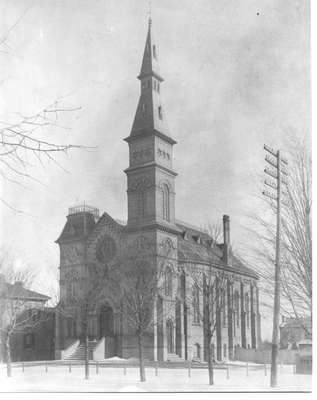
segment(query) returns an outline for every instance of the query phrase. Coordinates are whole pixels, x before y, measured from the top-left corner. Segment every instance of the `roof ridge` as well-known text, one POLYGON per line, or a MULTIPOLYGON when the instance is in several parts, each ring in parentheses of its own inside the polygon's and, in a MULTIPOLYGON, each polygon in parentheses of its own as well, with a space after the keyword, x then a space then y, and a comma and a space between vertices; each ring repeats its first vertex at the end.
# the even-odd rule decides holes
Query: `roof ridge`
POLYGON ((175 222, 176 225, 180 225, 197 231, 208 235, 211 237, 206 228, 202 228, 191 224, 178 219, 176 219, 175 222))

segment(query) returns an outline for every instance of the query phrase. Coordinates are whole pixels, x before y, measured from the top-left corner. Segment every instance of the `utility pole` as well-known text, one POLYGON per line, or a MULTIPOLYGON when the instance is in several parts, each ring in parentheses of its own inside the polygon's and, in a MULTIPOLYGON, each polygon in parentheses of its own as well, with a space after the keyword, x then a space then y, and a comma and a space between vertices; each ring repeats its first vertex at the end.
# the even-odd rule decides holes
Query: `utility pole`
POLYGON ((284 169, 282 164, 287 165, 288 161, 281 157, 280 150, 276 151, 264 144, 264 150, 268 152, 271 155, 266 155, 265 160, 271 167, 263 169, 265 173, 275 180, 265 179, 264 184, 274 190, 274 194, 264 189, 263 195, 273 200, 276 205, 277 216, 276 227, 275 279, 274 296, 273 332, 272 333, 272 348, 271 371, 271 387, 277 387, 277 362, 279 343, 279 329, 280 307, 280 287, 281 283, 280 272, 281 268, 280 261, 281 256, 280 251, 281 221, 281 204, 284 204, 282 200, 282 184, 287 184, 287 183, 283 176, 287 176, 287 171, 284 169))

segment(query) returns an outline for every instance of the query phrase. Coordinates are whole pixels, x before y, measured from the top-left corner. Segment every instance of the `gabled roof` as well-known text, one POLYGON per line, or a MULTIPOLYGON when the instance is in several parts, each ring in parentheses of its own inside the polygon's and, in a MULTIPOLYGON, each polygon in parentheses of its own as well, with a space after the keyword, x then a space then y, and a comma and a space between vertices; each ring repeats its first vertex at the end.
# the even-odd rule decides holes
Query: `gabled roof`
POLYGON ((4 282, 1 289, 0 297, 7 299, 23 300, 44 302, 50 299, 50 297, 31 290, 27 289, 23 287, 22 283, 18 282, 14 283, 16 284, 11 284, 4 282))
POLYGON ((303 317, 301 318, 288 318, 280 324, 280 327, 295 328, 300 328, 302 327, 311 328, 312 324, 311 318, 309 317, 303 317))
POLYGON ((230 272, 249 276, 258 279, 257 273, 250 268, 246 267, 240 260, 231 253, 230 257, 231 261, 230 265, 225 264, 222 258, 223 254, 222 245, 215 242, 209 234, 201 230, 195 229, 191 226, 187 226, 186 224, 177 222, 176 225, 187 235, 178 235, 178 259, 180 263, 189 262, 212 265, 230 272), (198 236, 201 240, 196 240, 198 236))
POLYGON ((111 217, 108 213, 104 212, 97 222, 93 228, 89 237, 89 243, 93 242, 95 238, 99 236, 101 234, 100 233, 104 232, 106 225, 108 229, 109 230, 114 231, 116 234, 121 235, 125 227, 126 226, 111 217))

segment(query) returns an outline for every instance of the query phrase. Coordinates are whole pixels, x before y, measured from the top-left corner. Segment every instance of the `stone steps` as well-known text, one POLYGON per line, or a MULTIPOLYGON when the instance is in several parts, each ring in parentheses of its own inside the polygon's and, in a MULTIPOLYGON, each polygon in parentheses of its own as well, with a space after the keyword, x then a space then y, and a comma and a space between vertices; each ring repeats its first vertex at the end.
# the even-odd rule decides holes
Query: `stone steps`
POLYGON ((167 361, 170 362, 184 362, 184 359, 182 358, 178 355, 173 353, 169 353, 168 355, 167 353, 167 361))
MULTIPOLYGON (((84 343, 81 343, 75 350, 74 352, 67 357, 66 356, 65 360, 74 361, 84 361, 85 359, 85 347, 84 343)), ((88 353, 91 353, 95 348, 97 344, 97 342, 96 341, 92 341, 88 343, 88 353)))

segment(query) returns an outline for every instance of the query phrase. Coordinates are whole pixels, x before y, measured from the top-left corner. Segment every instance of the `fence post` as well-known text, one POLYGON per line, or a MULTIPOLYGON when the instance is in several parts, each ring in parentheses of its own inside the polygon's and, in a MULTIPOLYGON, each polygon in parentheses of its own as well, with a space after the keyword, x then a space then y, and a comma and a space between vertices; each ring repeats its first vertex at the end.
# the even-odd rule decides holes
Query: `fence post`
POLYGON ((230 378, 229 371, 229 364, 227 364, 227 373, 226 376, 228 380, 230 378))
POLYGON ((45 371, 47 374, 48 370, 48 366, 46 361, 45 363, 45 371))
POLYGON ((155 376, 158 376, 158 362, 156 362, 155 365, 155 376))
POLYGON ((188 361, 188 377, 191 377, 191 363, 192 362, 188 361))
POLYGON ((249 376, 249 366, 247 361, 246 366, 246 376, 249 376))
POLYGON ((124 375, 128 374, 127 373, 127 369, 125 364, 124 366, 124 375))
POLYGON ((97 360, 96 365, 96 374, 99 374, 99 363, 97 360))
POLYGON ((265 363, 264 366, 264 375, 267 376, 267 367, 265 363))
POLYGON ((70 361, 69 366, 69 373, 73 372, 72 371, 72 365, 70 361))

